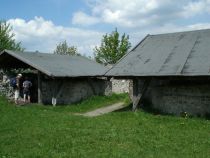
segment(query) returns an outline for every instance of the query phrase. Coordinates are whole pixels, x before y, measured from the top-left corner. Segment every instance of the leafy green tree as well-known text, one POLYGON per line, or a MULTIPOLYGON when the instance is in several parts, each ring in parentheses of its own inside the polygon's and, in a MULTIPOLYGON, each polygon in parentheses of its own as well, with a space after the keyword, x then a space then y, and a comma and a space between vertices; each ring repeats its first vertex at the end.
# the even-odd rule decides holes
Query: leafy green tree
POLYGON ((120 34, 118 33, 117 28, 111 34, 107 34, 103 36, 101 43, 101 44, 98 48, 97 45, 94 49, 94 53, 95 59, 98 63, 106 64, 104 65, 110 64, 114 64, 128 51, 131 46, 131 44, 129 41, 129 36, 124 33, 120 39, 120 34))
POLYGON ((76 47, 74 46, 69 46, 66 41, 66 40, 62 42, 61 42, 57 45, 55 51, 54 49, 54 54, 67 55, 76 55, 80 56, 80 54, 78 52, 76 47))
POLYGON ((5 21, 1 20, 0 21, 0 52, 4 50, 5 49, 18 51, 22 51, 25 49, 21 47, 21 42, 16 42, 14 38, 15 34, 13 33, 12 32, 12 28, 10 24, 5 21))

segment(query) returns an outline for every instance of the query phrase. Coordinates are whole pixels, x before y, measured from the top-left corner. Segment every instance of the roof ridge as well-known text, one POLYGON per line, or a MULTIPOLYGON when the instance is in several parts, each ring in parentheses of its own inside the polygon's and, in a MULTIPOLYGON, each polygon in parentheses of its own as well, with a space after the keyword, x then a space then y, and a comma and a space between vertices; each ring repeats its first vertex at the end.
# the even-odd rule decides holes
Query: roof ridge
POLYGON ((97 64, 106 68, 108 67, 103 65, 104 64, 99 63, 94 60, 87 58, 89 57, 84 56, 80 55, 82 56, 74 56, 77 57, 82 58, 91 62, 97 64))
MULTIPOLYGON (((53 55, 57 56, 61 56, 64 57, 62 56, 68 57, 72 57, 81 58, 94 63, 96 64, 100 64, 98 65, 108 68, 102 64, 98 63, 95 61, 86 57, 81 55, 82 56, 74 55, 69 55, 65 54, 61 55, 61 54, 47 53, 41 52, 27 51, 23 52, 19 51, 12 51, 12 52, 19 53, 27 53, 38 54, 43 55, 41 54, 48 55, 52 55, 53 57, 53 55)), ((4 50, 6 51, 10 51, 11 52, 11 50, 4 50)))
POLYGON ((197 32, 205 31, 209 30, 210 32, 210 28, 208 28, 204 29, 192 30, 180 31, 175 32, 177 31, 173 32, 163 33, 151 34, 151 36, 165 35, 173 34, 184 33, 197 32))
POLYGON ((138 43, 127 53, 119 60, 108 70, 106 71, 104 75, 106 75, 109 71, 115 67, 116 67, 117 64, 127 56, 133 51, 142 43, 151 35, 149 34, 148 34, 138 43))
POLYGON ((150 35, 146 40, 146 41, 139 45, 137 45, 137 48, 134 47, 130 55, 126 54, 127 56, 118 63, 108 71, 106 72, 106 76, 115 77, 124 77, 131 78, 136 76, 140 77, 141 76, 196 76, 203 75, 210 76, 209 68, 210 66, 210 54, 208 53, 210 48, 209 41, 210 43, 210 29, 202 29, 204 30, 190 31, 183 33, 171 34, 164 36, 156 36, 150 35))
POLYGON ((20 61, 29 66, 32 68, 36 69, 41 72, 49 76, 60 77, 70 77, 91 76, 96 76, 94 77, 104 76, 105 72, 109 69, 108 68, 99 63, 96 62, 83 56, 78 56, 60 55, 58 56, 53 54, 36 52, 28 53, 30 52, 23 52, 19 53, 16 51, 8 50, 4 50, 0 55, 4 53, 4 54, 8 54, 11 57, 15 58, 20 61))

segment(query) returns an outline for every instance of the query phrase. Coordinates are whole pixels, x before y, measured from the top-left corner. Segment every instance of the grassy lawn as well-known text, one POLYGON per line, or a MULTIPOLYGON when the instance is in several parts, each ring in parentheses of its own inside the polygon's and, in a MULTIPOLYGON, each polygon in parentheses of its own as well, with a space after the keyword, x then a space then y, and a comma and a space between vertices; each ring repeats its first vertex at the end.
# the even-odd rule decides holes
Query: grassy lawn
POLYGON ((148 158, 153 157, 199 157, 210 158, 210 121, 202 119, 193 118, 187 119, 178 117, 154 115, 144 112, 140 110, 134 113, 130 111, 120 111, 93 118, 88 118, 81 116, 72 115, 71 112, 84 112, 112 103, 125 100, 128 103, 127 95, 114 95, 109 98, 105 97, 95 97, 76 105, 64 107, 37 106, 33 105, 21 107, 17 107, 7 102, 4 98, 0 97, 0 157, 4 158, 11 157, 11 158, 18 157, 41 157, 39 158, 48 157, 52 158, 67 157, 88 157, 92 158, 97 157, 104 158, 117 157, 121 158, 125 157, 134 158, 144 157, 148 158))
MULTIPOLYGON (((127 94, 113 94, 110 96, 95 96, 88 99, 80 103, 76 104, 72 106, 73 105, 67 106, 58 106, 55 108, 51 107, 51 109, 56 111, 63 112, 80 113, 81 113, 93 110, 99 108, 109 105, 119 102, 125 102, 125 104, 129 104, 130 102, 130 101, 127 94)), ((36 107, 38 106, 34 105, 36 109, 36 107)), ((49 107, 46 108, 49 109, 49 107)))

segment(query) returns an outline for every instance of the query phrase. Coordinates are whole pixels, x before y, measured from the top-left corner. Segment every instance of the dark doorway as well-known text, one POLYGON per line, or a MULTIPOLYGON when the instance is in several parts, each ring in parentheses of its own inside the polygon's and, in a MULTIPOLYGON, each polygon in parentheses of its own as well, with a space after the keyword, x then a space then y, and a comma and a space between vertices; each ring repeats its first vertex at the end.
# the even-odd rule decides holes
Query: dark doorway
MULTIPOLYGON (((31 102, 33 103, 37 103, 38 101, 38 79, 37 74, 33 73, 23 73, 23 77, 21 81, 21 86, 24 81, 26 76, 27 78, 28 76, 28 79, 32 82, 32 86, 30 90, 31 96, 31 102)), ((22 88, 21 91, 21 97, 23 98, 22 88)))

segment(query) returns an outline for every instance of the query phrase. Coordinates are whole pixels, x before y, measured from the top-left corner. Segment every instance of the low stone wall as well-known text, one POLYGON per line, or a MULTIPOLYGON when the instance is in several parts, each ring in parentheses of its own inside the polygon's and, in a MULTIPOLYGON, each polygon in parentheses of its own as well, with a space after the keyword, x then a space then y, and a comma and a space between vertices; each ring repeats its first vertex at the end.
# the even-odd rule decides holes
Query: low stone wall
POLYGON ((56 102, 61 105, 64 104, 70 104, 75 103, 94 95, 107 95, 111 94, 111 82, 105 80, 99 79, 90 79, 86 78, 84 79, 53 79, 55 80, 49 79, 43 79, 42 82, 42 102, 45 104, 52 104, 52 97, 56 98, 56 102))
POLYGON ((129 91, 129 84, 130 80, 125 80, 115 79, 111 79, 112 85, 112 92, 119 94, 117 93, 128 93, 129 91))
MULTIPOLYGON (((177 115, 181 115, 182 113, 186 113, 190 115, 197 116, 202 116, 202 117, 210 115, 210 89, 209 80, 207 79, 201 78, 197 78, 188 80, 190 79, 184 80, 186 79, 156 80, 152 80, 143 100, 143 106, 149 106, 153 109, 163 113, 173 114, 177 115)), ((139 80, 140 86, 139 85, 140 88, 143 82, 143 81, 139 80)))
POLYGON ((14 93, 13 90, 14 89, 10 86, 9 81, 10 83, 9 78, 7 75, 1 75, 0 78, 0 95, 3 95, 9 97, 13 97, 14 93))
MULTIPOLYGON (((13 87, 10 86, 10 79, 15 77, 15 75, 7 75, 6 73, 4 74, 0 77, 0 95, 3 95, 10 99, 13 98, 14 98, 14 91, 13 87)), ((37 102, 37 79, 36 74, 28 73, 21 73, 23 74, 23 78, 20 81, 21 88, 20 91, 20 98, 23 98, 23 89, 22 84, 24 80, 24 77, 27 76, 32 83, 33 86, 32 87, 30 90, 31 92, 31 100, 33 103, 37 102)))

